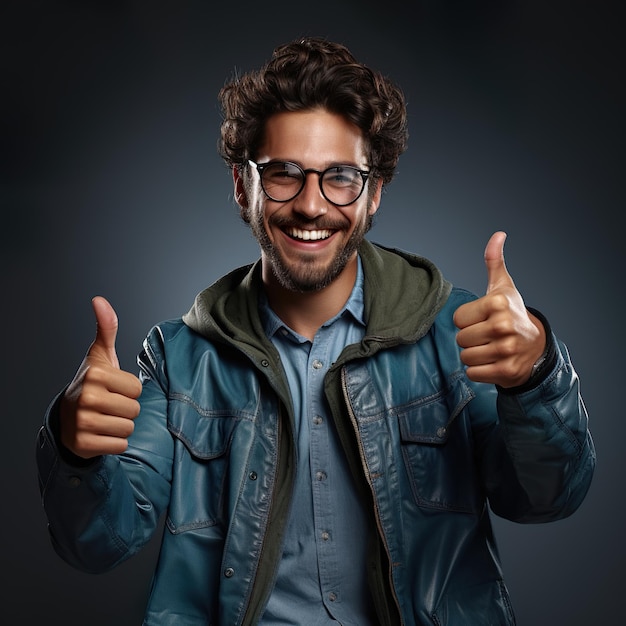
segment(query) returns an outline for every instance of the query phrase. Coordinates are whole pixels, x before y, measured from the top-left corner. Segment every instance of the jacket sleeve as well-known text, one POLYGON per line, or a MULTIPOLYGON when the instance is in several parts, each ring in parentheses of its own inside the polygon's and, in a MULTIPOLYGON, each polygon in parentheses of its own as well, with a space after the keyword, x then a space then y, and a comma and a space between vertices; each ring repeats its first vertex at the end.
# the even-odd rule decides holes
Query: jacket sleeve
POLYGON ((579 507, 589 489, 595 466, 595 449, 588 425, 588 416, 580 392, 579 380, 571 362, 567 347, 550 332, 554 352, 550 367, 536 384, 512 390, 498 389, 496 405, 498 421, 483 443, 481 467, 491 509, 498 515, 517 522, 543 522, 567 517, 579 507))
POLYGON ((60 557, 73 566, 86 572, 97 573, 107 571, 134 554, 149 541, 167 504, 169 496, 172 449, 171 437, 166 424, 167 399, 164 376, 157 366, 158 360, 153 353, 149 359, 145 349, 138 359, 142 372, 141 412, 135 421, 135 429, 124 454, 103 456, 84 462, 59 446, 56 430, 60 393, 51 404, 37 438, 36 455, 40 491, 53 547, 60 557))

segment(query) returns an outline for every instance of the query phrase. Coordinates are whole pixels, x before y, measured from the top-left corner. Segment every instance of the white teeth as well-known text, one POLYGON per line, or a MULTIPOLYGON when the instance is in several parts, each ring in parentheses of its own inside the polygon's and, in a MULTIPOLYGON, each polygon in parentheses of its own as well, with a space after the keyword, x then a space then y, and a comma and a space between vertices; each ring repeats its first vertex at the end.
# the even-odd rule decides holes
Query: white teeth
POLYGON ((314 241, 329 238, 332 232, 328 230, 311 230, 291 229, 289 233, 291 237, 307 241, 314 241))

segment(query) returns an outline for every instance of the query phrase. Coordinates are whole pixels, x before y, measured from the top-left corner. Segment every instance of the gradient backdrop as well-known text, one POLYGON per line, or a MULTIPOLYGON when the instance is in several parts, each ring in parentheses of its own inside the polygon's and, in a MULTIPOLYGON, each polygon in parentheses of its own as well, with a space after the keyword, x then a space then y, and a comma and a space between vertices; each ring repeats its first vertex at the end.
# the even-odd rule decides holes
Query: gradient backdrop
POLYGON ((197 292, 232 267, 256 259, 257 248, 234 208, 229 175, 215 153, 219 121, 215 95, 226 77, 260 65, 277 44, 305 34, 323 35, 345 42, 360 59, 379 68, 402 85, 408 99, 411 139, 395 180, 385 193, 371 239, 430 256, 455 283, 481 293, 487 281, 481 255, 489 235, 498 228, 509 232, 505 251, 508 267, 528 303, 542 310, 569 347, 580 375, 599 456, 596 476, 587 500, 572 518, 548 525, 524 526, 496 520, 505 572, 521 626, 622 625, 626 554, 624 535, 625 425, 622 404, 624 335, 621 320, 623 303, 624 57, 617 14, 598 2, 508 1, 428 1, 212 2, 23 0, 3 4, 0 26, 2 77, 2 253, 3 409, 1 552, 0 612, 6 624, 41 623, 68 626, 139 625, 157 544, 110 574, 95 576, 75 572, 52 552, 40 503, 33 456, 36 433, 49 400, 72 376, 95 332, 89 299, 96 294, 107 295, 120 315, 119 353, 122 366, 135 372, 135 354, 152 323, 185 313, 197 292))

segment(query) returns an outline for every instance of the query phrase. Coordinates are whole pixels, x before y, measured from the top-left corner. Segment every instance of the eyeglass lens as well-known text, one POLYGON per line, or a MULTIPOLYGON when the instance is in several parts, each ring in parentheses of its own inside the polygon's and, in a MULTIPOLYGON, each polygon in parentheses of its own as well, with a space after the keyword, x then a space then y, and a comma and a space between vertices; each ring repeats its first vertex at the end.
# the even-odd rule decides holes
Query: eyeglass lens
POLYGON ((304 186, 306 173, 314 172, 319 174, 322 192, 326 199, 335 204, 344 205, 354 202, 360 195, 364 186, 364 180, 359 169, 349 166, 333 166, 320 173, 315 170, 303 170, 295 164, 284 162, 266 164, 263 169, 261 178, 264 190, 269 197, 277 201, 287 201, 298 195, 304 186))

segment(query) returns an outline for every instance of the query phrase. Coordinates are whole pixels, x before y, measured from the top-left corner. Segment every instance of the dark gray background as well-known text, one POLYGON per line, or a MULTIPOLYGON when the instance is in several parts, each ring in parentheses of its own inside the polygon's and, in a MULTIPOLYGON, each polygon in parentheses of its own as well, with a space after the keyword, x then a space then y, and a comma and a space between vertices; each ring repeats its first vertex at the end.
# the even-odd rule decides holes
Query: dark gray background
POLYGON ((230 177, 215 153, 219 120, 215 94, 232 72, 258 66, 278 43, 306 34, 324 35, 345 42, 360 59, 379 68, 402 85, 408 99, 411 139, 395 180, 387 190, 370 238, 429 256, 456 283, 482 293, 487 282, 481 253, 493 230, 507 229, 506 262, 528 304, 541 309, 568 345, 581 378, 599 458, 595 479, 586 501, 571 518, 548 525, 524 526, 496 520, 505 572, 521 626, 621 624, 625 557, 623 493, 626 465, 621 452, 625 429, 620 390, 624 342, 618 319, 622 308, 624 127, 623 55, 618 13, 596 2, 507 1, 353 2, 289 2, 23 1, 5 4, 0 20, 2 77, 2 211, 3 341, 2 566, 5 581, 0 585, 2 622, 81 625, 139 625, 157 545, 113 572, 98 577, 75 572, 52 552, 39 499, 34 462, 35 436, 48 401, 73 374, 94 334, 90 297, 106 294, 120 314, 118 348, 123 367, 135 371, 135 353, 152 323, 184 313, 198 291, 232 267, 256 259, 257 249, 232 202, 230 177))

